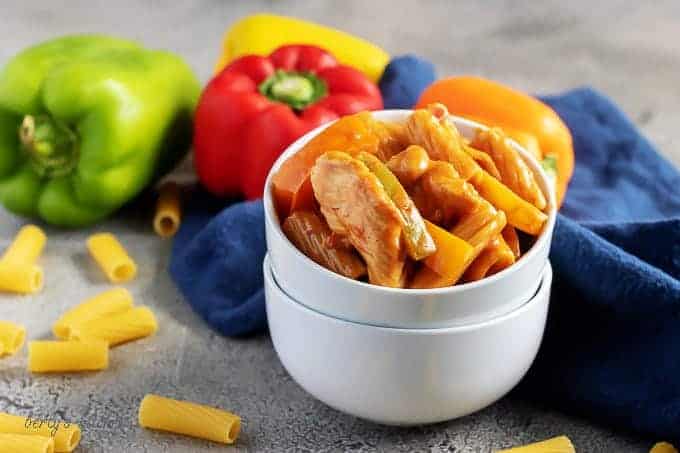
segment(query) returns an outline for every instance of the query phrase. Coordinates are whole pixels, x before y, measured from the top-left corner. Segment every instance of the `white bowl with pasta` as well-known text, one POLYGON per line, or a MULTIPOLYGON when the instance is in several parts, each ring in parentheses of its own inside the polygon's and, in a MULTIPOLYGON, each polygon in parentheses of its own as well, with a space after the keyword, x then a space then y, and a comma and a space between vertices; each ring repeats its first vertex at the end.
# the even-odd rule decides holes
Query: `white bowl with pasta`
POLYGON ((541 342, 548 310, 552 271, 549 263, 544 269, 539 290, 531 300, 505 315, 475 324, 437 329, 402 329, 373 326, 341 320, 315 311, 293 300, 278 286, 271 271, 271 262, 267 256, 264 263, 265 290, 267 314, 272 341, 282 364, 297 383, 316 398, 334 408, 357 417, 388 425, 414 425, 439 422, 467 415, 492 404, 512 389, 523 377, 535 358, 541 342))
MULTIPOLYGON (((511 142, 532 172, 547 201, 547 219, 542 230, 531 247, 511 266, 495 274, 477 281, 443 288, 427 289, 406 289, 385 287, 354 280, 328 270, 303 254, 284 234, 273 198, 272 178, 286 160, 303 148, 305 144, 330 125, 326 124, 305 135, 289 146, 274 164, 265 183, 264 202, 267 248, 271 259, 273 272, 282 288, 293 299, 316 311, 345 320, 377 326, 401 328, 438 328, 473 323, 508 313, 527 302, 536 293, 547 262, 556 216, 556 203, 550 180, 534 157, 515 142, 511 142)), ((486 126, 463 118, 449 117, 464 138, 472 139, 479 130, 487 130, 486 126)), ((372 113, 375 119, 387 122, 403 123, 412 112, 411 110, 385 110, 372 113)))

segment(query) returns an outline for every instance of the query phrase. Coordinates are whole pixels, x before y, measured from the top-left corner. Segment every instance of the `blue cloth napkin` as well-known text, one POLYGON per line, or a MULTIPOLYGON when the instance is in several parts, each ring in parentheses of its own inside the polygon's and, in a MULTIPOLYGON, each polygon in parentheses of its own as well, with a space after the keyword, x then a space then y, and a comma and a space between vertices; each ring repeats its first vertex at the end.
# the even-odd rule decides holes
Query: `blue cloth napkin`
POLYGON ((576 160, 575 172, 555 230, 550 256, 555 274, 548 325, 539 357, 519 389, 521 393, 566 410, 603 421, 610 425, 659 438, 680 439, 680 172, 654 150, 619 109, 606 98, 589 89, 579 89, 563 95, 543 98, 567 123, 574 137, 576 160))
MULTIPOLYGON (((654 150, 619 109, 605 97, 588 88, 542 99, 554 108, 568 125, 575 139, 576 170, 557 224, 550 256, 555 273, 548 324, 542 348, 534 365, 518 390, 523 395, 608 424, 658 438, 680 439, 680 173, 654 150)), ((217 331, 226 335, 242 335, 266 329, 261 263, 265 252, 263 209, 260 201, 233 204, 222 210, 224 201, 213 201, 199 192, 188 206, 186 217, 174 243, 170 269, 172 277, 192 307, 217 331)))

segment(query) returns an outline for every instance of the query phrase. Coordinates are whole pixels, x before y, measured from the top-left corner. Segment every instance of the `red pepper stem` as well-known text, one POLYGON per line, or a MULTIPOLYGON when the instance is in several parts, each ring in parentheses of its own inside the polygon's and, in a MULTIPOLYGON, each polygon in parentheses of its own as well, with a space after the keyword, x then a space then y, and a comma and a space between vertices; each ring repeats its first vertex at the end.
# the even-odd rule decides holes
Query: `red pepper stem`
POLYGON ((327 87, 324 81, 312 73, 277 70, 276 72, 259 85, 259 92, 274 101, 283 103, 288 105, 295 110, 302 110, 327 94, 327 87))
POLYGON ((25 115, 19 129, 19 137, 24 151, 29 156, 29 160, 33 168, 40 176, 47 177, 63 176, 71 172, 77 165, 79 153, 79 144, 78 137, 74 131, 64 123, 45 115, 31 116, 33 115, 25 115))

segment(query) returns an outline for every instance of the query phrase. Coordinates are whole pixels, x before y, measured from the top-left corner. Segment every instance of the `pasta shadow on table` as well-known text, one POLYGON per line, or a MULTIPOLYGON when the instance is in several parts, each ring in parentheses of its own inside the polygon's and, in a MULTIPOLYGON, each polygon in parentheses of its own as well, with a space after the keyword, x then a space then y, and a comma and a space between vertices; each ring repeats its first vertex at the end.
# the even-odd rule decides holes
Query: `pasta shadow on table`
MULTIPOLYGON (((171 251, 172 241, 168 239, 158 251, 159 255, 154 279, 140 288, 142 298, 149 301, 148 304, 161 310, 166 314, 173 318, 176 323, 186 328, 194 335, 203 335, 208 332, 220 335, 218 332, 214 331, 202 317, 194 311, 171 279, 168 269, 171 251)), ((245 340, 262 336, 262 332, 258 332, 231 340, 245 340)), ((164 328, 160 324, 160 329, 164 328)))
POLYGON ((71 260, 77 269, 78 268, 86 282, 93 285, 99 285, 107 282, 102 272, 94 263, 87 251, 86 251, 72 253, 71 260))

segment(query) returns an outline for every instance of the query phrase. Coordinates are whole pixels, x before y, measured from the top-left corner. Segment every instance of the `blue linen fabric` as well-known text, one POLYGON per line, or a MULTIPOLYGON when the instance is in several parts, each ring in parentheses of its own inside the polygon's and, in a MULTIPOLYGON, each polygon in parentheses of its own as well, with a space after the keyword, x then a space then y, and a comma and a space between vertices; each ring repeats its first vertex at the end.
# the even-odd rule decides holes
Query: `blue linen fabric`
POLYGON ((189 208, 182 221, 182 225, 174 240, 170 265, 170 275, 194 310, 213 328, 224 335, 237 336, 260 332, 266 328, 266 317, 264 299, 262 264, 266 249, 262 200, 234 203, 220 212, 215 210, 223 203, 198 188, 191 196, 187 204, 189 208))
MULTIPOLYGON (((564 119, 573 134, 577 166, 556 226, 550 257, 555 273, 548 324, 539 357, 517 391, 554 407, 589 417, 608 424, 658 438, 680 439, 680 173, 654 150, 619 109, 604 96, 586 87, 543 99, 564 119)), ((170 268, 171 275, 190 305, 216 330, 225 335, 242 335, 266 329, 261 265, 265 250, 263 211, 261 201, 234 203, 219 212, 226 202, 213 200, 199 191, 187 205, 186 217, 174 242, 170 268)), ((414 97, 406 96, 409 103, 390 107, 409 108, 414 97)))
POLYGON ((518 391, 524 394, 562 409, 605 422, 609 425, 658 438, 680 439, 680 172, 661 156, 611 101, 590 89, 580 89, 562 95, 542 98, 565 120, 574 137, 576 168, 555 229, 550 256, 555 272, 548 325, 539 357, 518 391))

